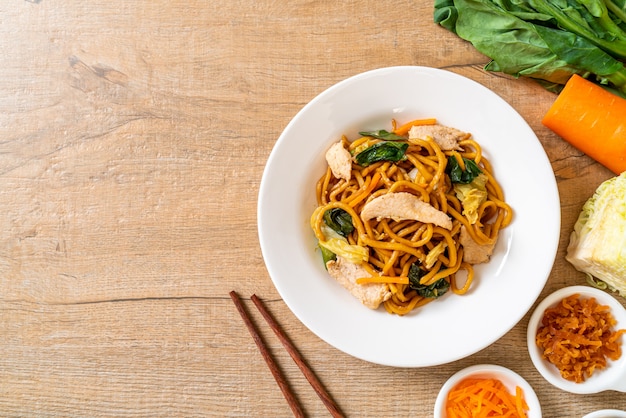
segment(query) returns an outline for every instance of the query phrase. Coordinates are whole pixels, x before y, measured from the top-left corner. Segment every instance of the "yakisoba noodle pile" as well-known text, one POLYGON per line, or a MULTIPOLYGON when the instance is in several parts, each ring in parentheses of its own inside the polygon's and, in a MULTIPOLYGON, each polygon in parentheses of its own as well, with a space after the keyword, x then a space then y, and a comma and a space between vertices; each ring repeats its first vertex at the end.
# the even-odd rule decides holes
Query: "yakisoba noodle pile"
POLYGON ((392 131, 361 132, 360 137, 350 142, 345 136, 327 151, 328 168, 316 185, 317 207, 311 217, 311 226, 317 238, 329 274, 345 287, 366 306, 376 310, 382 303, 388 312, 403 315, 430 302, 450 290, 456 294, 465 294, 471 287, 474 277, 473 264, 488 261, 500 231, 512 221, 512 212, 493 173, 491 165, 483 155, 480 145, 467 133, 437 124, 436 119, 415 120, 398 127, 392 120, 392 131))

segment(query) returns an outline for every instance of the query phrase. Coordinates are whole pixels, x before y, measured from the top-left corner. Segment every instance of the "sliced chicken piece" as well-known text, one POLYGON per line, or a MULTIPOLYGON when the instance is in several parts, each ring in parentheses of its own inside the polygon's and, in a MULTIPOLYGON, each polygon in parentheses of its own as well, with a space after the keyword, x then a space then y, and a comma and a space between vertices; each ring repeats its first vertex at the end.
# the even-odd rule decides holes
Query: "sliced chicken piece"
POLYGON ((448 215, 432 206, 411 193, 403 192, 388 193, 375 198, 365 204, 361 212, 361 218, 365 221, 375 218, 379 219, 386 218, 390 218, 396 221, 410 219, 426 223, 431 223, 449 230, 452 228, 452 221, 448 215))
POLYGON ((461 140, 468 138, 471 135, 467 133, 454 128, 441 125, 422 125, 420 126, 413 126, 409 132, 409 139, 417 139, 428 140, 429 137, 436 142, 442 150, 462 150, 458 143, 461 140))
POLYGON ((465 226, 462 226, 460 230, 459 241, 463 248, 463 260, 471 264, 477 264, 484 263, 489 261, 495 247, 496 241, 495 239, 493 244, 487 244, 481 245, 475 242, 467 230, 465 226))
POLYGON ((326 153, 325 158, 334 176, 339 179, 344 179, 348 182, 351 178, 352 162, 352 158, 350 152, 344 148, 342 141, 339 141, 331 146, 326 153))
POLYGON ((356 284, 357 278, 370 277, 372 276, 362 265, 358 264, 352 263, 337 255, 337 260, 332 260, 327 262, 327 268, 330 275, 336 280, 364 305, 369 308, 373 309, 377 309, 381 303, 387 300, 391 297, 391 292, 387 284, 381 283, 376 283, 356 284))

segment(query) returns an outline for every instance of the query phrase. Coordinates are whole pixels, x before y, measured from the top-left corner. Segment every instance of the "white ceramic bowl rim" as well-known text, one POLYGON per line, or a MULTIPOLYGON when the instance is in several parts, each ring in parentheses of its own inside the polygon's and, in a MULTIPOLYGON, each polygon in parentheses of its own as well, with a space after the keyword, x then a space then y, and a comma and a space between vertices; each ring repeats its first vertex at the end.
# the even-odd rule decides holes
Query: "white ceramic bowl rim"
MULTIPOLYGON (((590 394, 610 390, 626 392, 626 351, 619 360, 615 361, 609 361, 609 365, 606 369, 598 371, 584 382, 580 383, 571 382, 561 377, 557 368, 542 357, 540 350, 535 343, 535 337, 544 312, 548 308, 555 305, 563 299, 573 294, 579 294, 583 297, 594 297, 600 305, 610 305, 612 314, 617 322, 615 329, 626 328, 626 311, 613 295, 602 290, 588 286, 571 286, 555 291, 538 304, 530 318, 527 330, 527 342, 529 354, 534 365, 541 375, 550 383, 558 388, 568 392, 579 394, 590 394)), ((622 335, 622 350, 626 350, 626 336, 622 335)))
POLYGON ((504 384, 511 393, 515 393, 515 387, 518 386, 522 389, 526 402, 529 407, 528 414, 528 418, 542 418, 541 407, 535 391, 525 379, 515 372, 505 367, 492 364, 480 364, 468 367, 457 372, 450 377, 441 388, 436 400, 434 410, 434 418, 445 418, 445 407, 447 395, 451 389, 464 379, 469 377, 484 378, 497 378, 504 384))
POLYGON ((583 418, 626 418, 626 411, 619 410, 615 409, 606 409, 595 411, 584 416, 583 418))

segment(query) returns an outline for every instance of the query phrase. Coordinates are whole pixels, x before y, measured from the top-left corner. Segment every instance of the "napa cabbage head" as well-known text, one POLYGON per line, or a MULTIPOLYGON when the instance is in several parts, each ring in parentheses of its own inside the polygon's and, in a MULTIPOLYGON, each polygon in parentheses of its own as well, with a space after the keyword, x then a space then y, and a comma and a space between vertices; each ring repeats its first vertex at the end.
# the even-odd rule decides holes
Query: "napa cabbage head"
POLYGON ((604 284, 614 291, 618 291, 622 296, 626 297, 626 171, 620 175, 602 183, 584 205, 571 234, 566 259, 578 270, 587 274, 593 284, 604 284))

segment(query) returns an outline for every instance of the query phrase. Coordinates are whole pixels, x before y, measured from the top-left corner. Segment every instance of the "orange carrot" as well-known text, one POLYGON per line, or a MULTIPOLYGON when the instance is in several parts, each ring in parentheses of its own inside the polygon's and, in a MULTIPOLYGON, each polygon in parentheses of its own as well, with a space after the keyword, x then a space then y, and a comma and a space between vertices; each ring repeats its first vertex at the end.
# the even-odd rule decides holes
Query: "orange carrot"
POLYGON ((462 381, 453 388, 447 395, 446 408, 446 413, 448 418, 467 417, 488 417, 505 416, 513 418, 518 417, 526 417, 526 410, 528 410, 528 406, 524 400, 521 388, 517 387, 515 395, 511 394, 500 380, 492 378, 467 378, 462 381))
POLYGON ((436 124, 436 118, 430 118, 428 119, 419 119, 411 121, 400 126, 394 129, 393 132, 394 134, 402 136, 407 135, 409 131, 413 126, 426 125, 431 125, 436 124))
POLYGON ((626 100, 577 75, 573 75, 568 81, 556 100, 543 118, 542 123, 572 145, 617 174, 626 171, 626 100))
POLYGON ((359 192, 354 194, 347 202, 350 207, 354 207, 360 202, 367 197, 378 184, 381 178, 381 175, 379 171, 376 171, 370 183, 363 192, 359 192))

